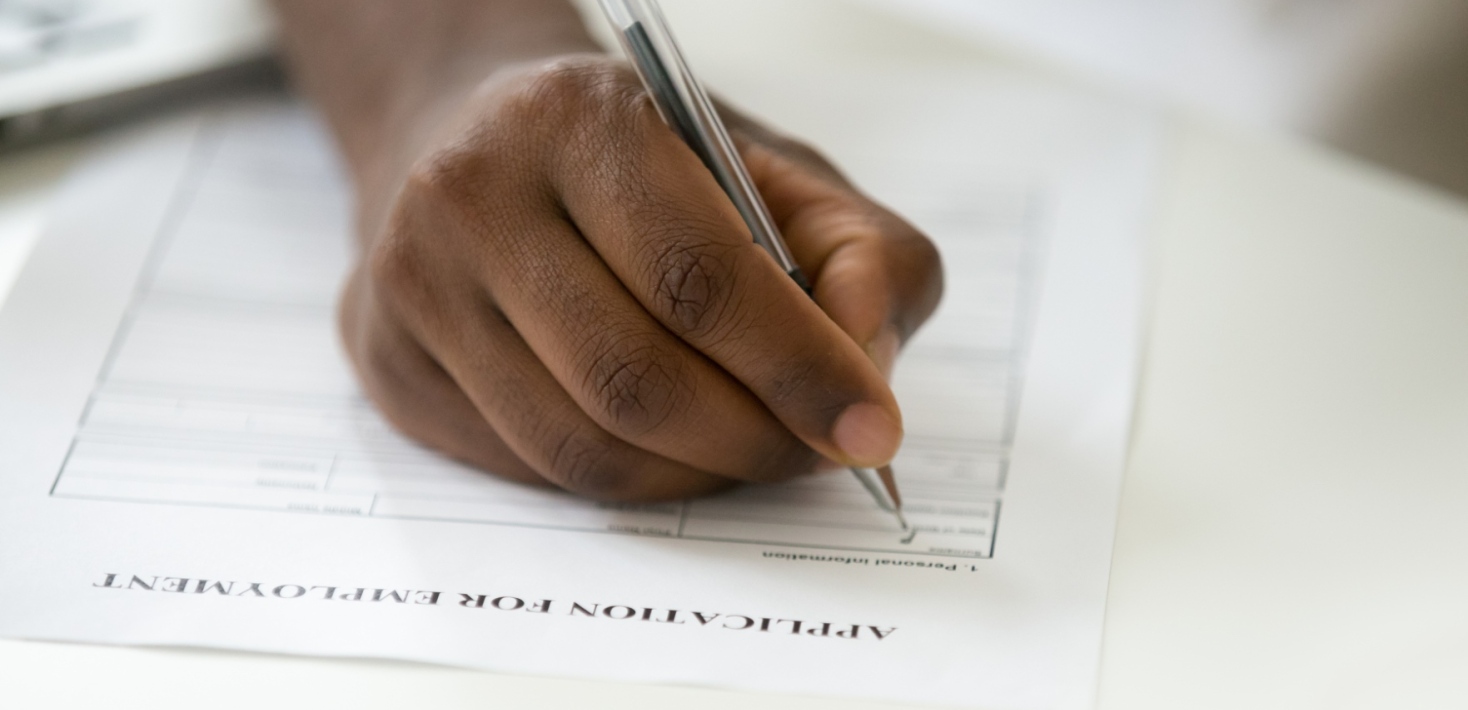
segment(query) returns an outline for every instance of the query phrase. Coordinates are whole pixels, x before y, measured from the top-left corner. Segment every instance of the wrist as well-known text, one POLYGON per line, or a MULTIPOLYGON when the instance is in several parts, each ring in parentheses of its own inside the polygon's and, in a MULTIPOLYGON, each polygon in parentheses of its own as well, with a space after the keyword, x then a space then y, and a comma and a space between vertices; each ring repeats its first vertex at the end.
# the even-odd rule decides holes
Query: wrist
POLYGON ((506 65, 572 52, 601 52, 584 27, 579 13, 565 0, 374 0, 350 3, 349 9, 332 0, 273 0, 281 20, 283 51, 300 88, 316 103, 337 140, 358 191, 359 202, 380 201, 386 183, 396 181, 426 145, 429 135, 485 80, 506 65))
POLYGON ((472 102, 476 93, 491 91, 498 77, 529 64, 571 54, 600 53, 602 49, 589 40, 585 42, 547 43, 523 51, 467 54, 422 63, 398 73, 392 81, 381 87, 378 111, 360 114, 359 140, 354 147, 347 148, 354 179, 363 198, 388 196, 393 194, 414 163, 437 144, 449 139, 456 126, 465 121, 466 105, 472 102))

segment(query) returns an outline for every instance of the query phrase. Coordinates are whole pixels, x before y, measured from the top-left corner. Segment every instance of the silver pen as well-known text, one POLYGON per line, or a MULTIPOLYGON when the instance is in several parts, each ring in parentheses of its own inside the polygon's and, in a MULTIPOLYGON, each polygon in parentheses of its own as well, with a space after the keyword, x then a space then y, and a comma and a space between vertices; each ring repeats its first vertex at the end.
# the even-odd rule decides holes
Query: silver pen
MULTIPOLYGON (((614 27, 620 42, 663 119, 699 157, 731 200, 750 230, 754 239, 808 295, 812 288, 792 256, 711 101, 699 82, 693 76, 656 0, 599 0, 602 9, 614 27)), ((909 529, 891 467, 885 466, 877 470, 852 467, 851 471, 883 510, 893 513, 904 531, 909 529)))

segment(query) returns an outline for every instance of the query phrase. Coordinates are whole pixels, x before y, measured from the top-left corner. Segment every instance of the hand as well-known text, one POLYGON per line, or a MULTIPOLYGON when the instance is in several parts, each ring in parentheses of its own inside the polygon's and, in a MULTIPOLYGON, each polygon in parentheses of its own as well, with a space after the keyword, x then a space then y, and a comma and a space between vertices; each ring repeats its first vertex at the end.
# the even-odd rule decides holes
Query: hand
POLYGON ((942 291, 938 254, 926 238, 854 189, 816 153, 731 114, 728 121, 756 182, 816 294, 813 302, 754 243, 733 206, 693 153, 662 123, 631 69, 600 55, 578 55, 499 69, 445 118, 417 128, 401 177, 360 181, 365 206, 384 205, 386 219, 367 220, 366 251, 343 296, 341 315, 346 347, 369 394, 398 428, 449 455, 514 480, 550 483, 593 498, 620 500, 672 499, 710 492, 740 481, 778 481, 813 470, 822 457, 847 465, 877 466, 891 460, 901 440, 901 414, 884 377, 902 341, 932 312, 942 291))

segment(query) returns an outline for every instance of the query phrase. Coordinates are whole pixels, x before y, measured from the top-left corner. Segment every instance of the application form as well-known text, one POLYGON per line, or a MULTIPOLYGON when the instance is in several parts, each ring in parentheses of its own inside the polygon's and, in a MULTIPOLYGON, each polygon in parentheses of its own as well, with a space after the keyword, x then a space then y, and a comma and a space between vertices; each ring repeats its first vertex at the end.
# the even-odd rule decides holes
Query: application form
POLYGON ((512 483, 447 459, 394 432, 360 393, 336 338, 333 300, 353 260, 348 187, 321 125, 288 96, 246 96, 134 131, 75 176, 0 319, 0 634, 14 637, 406 659, 527 673, 678 683, 981 707, 1087 707, 1093 690, 1114 520, 1134 386, 1141 299, 1141 244, 1157 129, 1147 114, 1000 78, 980 85, 963 125, 896 108, 853 127, 839 123, 849 93, 836 81, 819 82, 825 111, 784 118, 819 137, 860 183, 930 233, 944 255, 948 294, 934 319, 907 347, 893 378, 909 432, 896 466, 914 531, 902 532, 848 473, 826 474, 689 501, 647 505, 601 504, 512 483))

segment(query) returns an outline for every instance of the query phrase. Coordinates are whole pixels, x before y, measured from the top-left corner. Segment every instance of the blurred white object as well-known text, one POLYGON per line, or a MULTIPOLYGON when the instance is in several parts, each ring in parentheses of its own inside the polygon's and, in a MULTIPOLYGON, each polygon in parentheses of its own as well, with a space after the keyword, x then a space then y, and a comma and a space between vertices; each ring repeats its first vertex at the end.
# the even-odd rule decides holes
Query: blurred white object
POLYGON ((1020 3, 995 0, 877 0, 922 16, 947 20, 951 27, 966 27, 1137 89, 1166 95, 1259 125, 1296 126, 1309 121, 1339 82, 1360 71, 1377 43, 1387 41, 1399 22, 1443 0, 1029 0, 1020 3))
POLYGON ((936 23, 948 31, 970 32, 1034 56, 1061 63, 1143 94, 1158 97, 1255 125, 1311 135, 1366 158, 1468 194, 1468 0, 1023 0, 867 0, 936 23))
POLYGON ((55 128, 59 109, 261 59, 270 52, 274 35, 270 13, 256 0, 0 0, 0 142, 13 141, 55 128))

